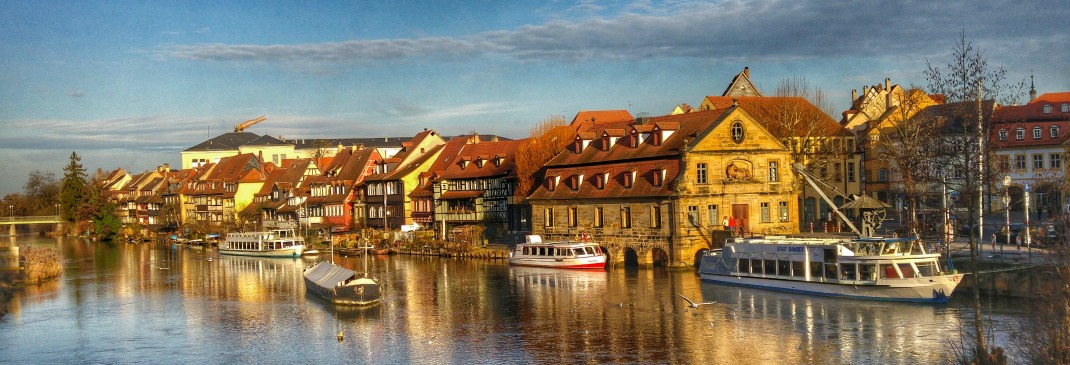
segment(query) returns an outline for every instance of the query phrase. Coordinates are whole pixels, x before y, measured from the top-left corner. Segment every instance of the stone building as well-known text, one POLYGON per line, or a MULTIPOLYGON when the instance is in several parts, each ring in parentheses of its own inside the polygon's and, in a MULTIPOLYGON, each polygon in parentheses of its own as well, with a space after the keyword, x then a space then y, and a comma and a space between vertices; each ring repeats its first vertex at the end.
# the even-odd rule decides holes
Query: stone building
POLYGON ((660 265, 683 267, 693 264, 702 251, 721 246, 728 234, 721 222, 727 216, 739 222, 745 234, 798 232, 796 196, 792 194, 793 176, 787 169, 791 151, 742 108, 735 106, 723 110, 707 111, 607 123, 595 123, 579 128, 574 142, 546 164, 545 180, 527 200, 531 204, 533 233, 543 235, 546 240, 575 239, 583 234, 591 236, 609 252, 611 263, 630 262, 643 266, 660 265))

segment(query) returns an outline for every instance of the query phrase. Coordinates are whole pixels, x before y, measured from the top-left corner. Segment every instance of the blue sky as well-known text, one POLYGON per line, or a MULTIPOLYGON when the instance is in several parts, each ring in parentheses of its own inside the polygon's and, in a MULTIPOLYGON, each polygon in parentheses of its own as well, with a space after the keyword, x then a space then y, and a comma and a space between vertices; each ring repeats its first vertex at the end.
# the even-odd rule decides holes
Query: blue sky
POLYGON ((748 65, 759 88, 769 94, 781 80, 799 76, 829 95, 837 112, 849 107, 850 91, 891 78, 894 84, 925 86, 926 59, 943 66, 961 32, 985 53, 991 65, 1007 68, 1009 82, 1034 76, 1039 93, 1070 90, 1070 32, 1065 31, 1070 8, 1065 1, 874 2, 780 1, 462 1, 351 1, 302 2, 130 1, 0 1, 0 195, 21 191, 30 170, 54 171, 59 178, 72 150, 80 154, 88 170, 120 168, 138 172, 167 162, 178 166, 180 151, 231 129, 239 122, 266 114, 268 119, 248 131, 290 138, 410 136, 427 127, 449 135, 474 131, 522 139, 537 122, 561 113, 570 119, 580 110, 619 109, 661 116, 680 103, 698 104, 705 95, 719 95, 734 75, 748 65))

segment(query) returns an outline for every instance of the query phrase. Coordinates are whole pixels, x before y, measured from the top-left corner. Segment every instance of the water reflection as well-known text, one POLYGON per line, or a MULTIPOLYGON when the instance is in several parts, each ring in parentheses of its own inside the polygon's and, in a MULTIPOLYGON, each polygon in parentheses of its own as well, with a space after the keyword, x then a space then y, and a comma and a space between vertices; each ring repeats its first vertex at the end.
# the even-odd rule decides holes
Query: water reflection
MULTIPOLYGON (((62 280, 19 292, 10 314, 0 321, 0 363, 176 362, 187 363, 279 362, 438 363, 803 363, 945 362, 948 339, 958 337, 958 325, 968 321, 968 303, 956 297, 947 307, 821 298, 701 283, 695 273, 652 270, 573 271, 510 267, 502 261, 443 259, 436 257, 370 256, 368 271, 382 283, 384 295, 379 306, 360 308, 334 305, 304 290, 302 270, 330 257, 280 259, 220 256, 214 249, 122 244, 111 246, 75 240, 37 240, 30 244, 58 249, 67 261, 62 280), (718 303, 690 309, 676 292, 693 299, 718 303)), ((362 258, 335 256, 336 265, 363 271, 362 258)), ((1012 310, 996 310, 994 319, 1009 323, 1017 314, 1012 310)))

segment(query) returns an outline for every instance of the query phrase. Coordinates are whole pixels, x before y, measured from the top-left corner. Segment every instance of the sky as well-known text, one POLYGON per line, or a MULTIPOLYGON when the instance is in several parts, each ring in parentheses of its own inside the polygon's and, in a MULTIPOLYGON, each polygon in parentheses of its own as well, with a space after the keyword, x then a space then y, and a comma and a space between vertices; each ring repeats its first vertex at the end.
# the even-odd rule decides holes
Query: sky
POLYGON ((633 114, 665 115, 681 102, 697 106, 706 95, 720 95, 734 76, 747 66, 758 89, 769 95, 784 79, 801 78, 830 97, 835 115, 850 106, 850 91, 891 79, 893 84, 925 87, 927 63, 946 65, 960 35, 980 50, 992 67, 1004 67, 1010 82, 1034 80, 1038 93, 1070 91, 1070 5, 1065 1, 825 1, 821 0, 647 1, 96 1, 4 0, 0 2, 0 196, 21 191, 31 170, 53 172, 59 180, 72 152, 76 152, 89 172, 121 168, 135 173, 167 163, 180 166, 180 151, 231 130, 236 124, 265 114, 267 120, 247 130, 257 134, 296 138, 412 136, 427 127, 449 136, 473 132, 523 139, 538 122, 559 114, 570 120, 580 110, 626 109, 633 114))

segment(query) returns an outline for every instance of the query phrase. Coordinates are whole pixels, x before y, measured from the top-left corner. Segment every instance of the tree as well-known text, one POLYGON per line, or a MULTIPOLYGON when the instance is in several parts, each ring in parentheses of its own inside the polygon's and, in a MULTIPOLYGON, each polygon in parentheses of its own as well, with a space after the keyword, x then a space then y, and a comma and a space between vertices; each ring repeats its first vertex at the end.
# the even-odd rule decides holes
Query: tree
POLYGON ((516 167, 518 183, 514 193, 517 198, 522 199, 533 193, 537 185, 536 181, 541 181, 542 166, 549 161, 568 145, 575 138, 575 131, 566 125, 563 117, 559 115, 553 115, 533 127, 528 142, 518 149, 516 157, 516 167))
POLYGON ((29 206, 26 207, 28 214, 39 215, 54 214, 53 205, 58 198, 60 187, 53 172, 34 170, 30 174, 24 186, 24 191, 28 200, 29 206))
POLYGON ((933 177, 937 171, 934 157, 931 148, 937 135, 936 122, 931 115, 919 116, 919 112, 935 102, 917 87, 912 87, 908 91, 892 94, 892 105, 881 119, 875 120, 868 134, 873 141, 873 152, 878 161, 888 164, 902 183, 907 201, 908 215, 906 229, 910 232, 915 232, 918 226, 917 211, 922 189, 926 182, 940 181, 939 177, 933 177))
POLYGON ((86 191, 86 175, 84 167, 80 163, 80 158, 76 153, 72 151, 69 164, 64 169, 64 176, 61 183, 59 202, 61 206, 61 218, 71 223, 87 218, 79 213, 83 204, 86 191))
MULTIPOLYGON (((987 140, 989 126, 985 124, 990 115, 993 103, 984 100, 997 100, 1001 95, 1012 91, 1014 87, 1004 84, 1006 72, 1002 67, 988 67, 987 59, 979 49, 975 49, 962 32, 957 43, 953 48, 950 62, 944 67, 935 65, 927 60, 926 74, 929 91, 945 96, 945 103, 935 117, 941 121, 941 138, 935 140, 930 150, 936 152, 941 158, 942 169, 952 171, 957 177, 948 182, 948 186, 967 199, 968 220, 977 225, 983 210, 984 188, 991 183, 987 169, 989 162, 987 140)), ((970 336, 973 341, 973 358, 963 360, 983 364, 1000 361, 1001 349, 989 350, 984 327, 980 293, 974 290, 974 333, 970 336)), ((979 274, 978 255, 978 238, 972 229, 969 240, 974 279, 979 274)))
POLYGON ((103 174, 98 171, 97 175, 88 184, 89 188, 86 192, 86 196, 78 211, 78 215, 85 217, 90 220, 92 224, 94 237, 98 240, 103 241, 112 241, 120 231, 122 224, 121 220, 115 215, 117 205, 106 196, 106 192, 103 174))

